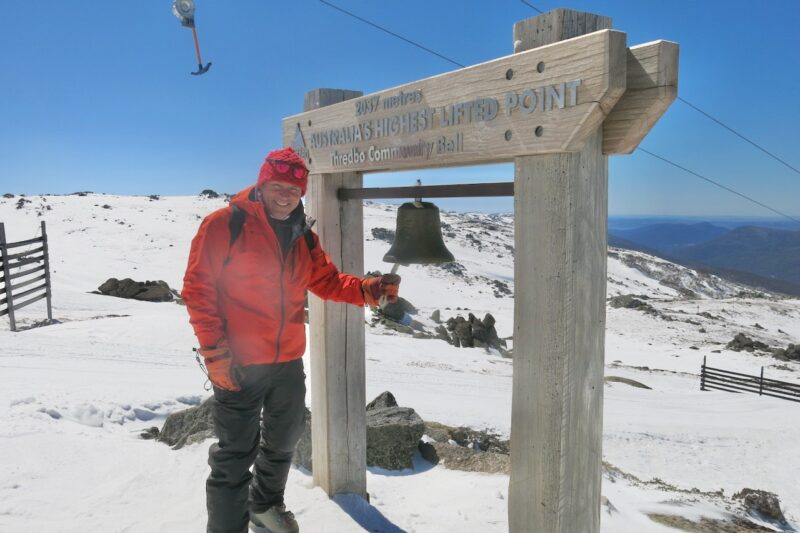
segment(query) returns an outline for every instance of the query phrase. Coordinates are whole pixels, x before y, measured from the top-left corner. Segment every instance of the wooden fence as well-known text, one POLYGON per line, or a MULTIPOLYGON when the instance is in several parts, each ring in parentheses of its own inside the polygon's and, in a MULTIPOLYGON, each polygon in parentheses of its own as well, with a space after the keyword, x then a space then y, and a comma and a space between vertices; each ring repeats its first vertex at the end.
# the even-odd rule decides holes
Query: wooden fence
POLYGON ((762 365, 760 376, 754 376, 706 366, 706 358, 704 357, 703 364, 701 368, 701 390, 715 389, 737 393, 748 392, 792 401, 800 402, 800 384, 796 384, 772 379, 764 378, 764 369, 762 365))
POLYGON ((41 221, 41 236, 32 239, 11 243, 6 242, 4 223, 0 223, 0 317, 7 314, 10 320, 11 331, 16 331, 15 311, 42 299, 46 298, 48 319, 52 321, 51 296, 51 288, 49 268, 48 247, 45 221, 41 221), (30 247, 24 251, 18 250, 25 245, 30 247))

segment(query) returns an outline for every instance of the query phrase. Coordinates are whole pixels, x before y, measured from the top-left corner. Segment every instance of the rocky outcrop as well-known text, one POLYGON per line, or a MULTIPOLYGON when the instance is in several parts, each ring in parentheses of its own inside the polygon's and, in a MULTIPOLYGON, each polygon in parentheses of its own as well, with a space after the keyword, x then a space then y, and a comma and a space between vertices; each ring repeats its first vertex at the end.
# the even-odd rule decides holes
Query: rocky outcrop
POLYGON ((780 348, 774 349, 773 352, 774 357, 780 360, 787 361, 800 361, 800 344, 789 344, 786 349, 780 348))
POLYGON ((437 327, 437 335, 441 338, 449 337, 448 342, 457 347, 473 347, 494 348, 500 351, 502 355, 509 356, 505 340, 499 338, 495 327, 496 319, 488 312, 482 321, 469 312, 467 319, 460 315, 449 318, 446 322, 446 328, 443 332, 437 327))
POLYGON ((643 300, 648 298, 644 296, 635 297, 637 295, 629 294, 615 296, 609 299, 608 304, 614 308, 624 308, 637 310, 651 314, 657 314, 657 311, 649 304, 643 301, 643 300))
MULTIPOLYGON (((465 427, 453 427, 433 422, 424 422, 412 408, 398 406, 392 393, 385 391, 366 406, 367 428, 367 466, 393 470, 413 468, 413 458, 417 449, 430 462, 447 468, 473 472, 508 473, 510 464, 509 441, 500 439, 496 434, 465 427), (422 442, 423 435, 427 435, 426 442, 422 442)), ((170 414, 161 429, 153 427, 143 431, 140 438, 157 440, 177 449, 215 437, 212 414, 212 410, 215 400, 212 395, 200 405, 170 414)), ((292 459, 292 463, 312 472, 312 414, 306 407, 304 420, 305 426, 292 459)))
POLYGON ((424 422, 412 408, 398 406, 391 393, 385 392, 370 403, 367 409, 367 465, 393 470, 413 467, 413 455, 424 432, 424 422))
POLYGON ((786 520, 780 507, 780 499, 776 494, 762 490, 746 488, 733 495, 733 499, 741 501, 746 511, 752 516, 781 526, 786 524, 786 520))
POLYGON ((638 388, 652 390, 652 388, 642 383, 635 380, 618 376, 607 376, 603 378, 605 383, 621 383, 638 388))
MULTIPOLYGON (((385 391, 366 406, 367 424, 367 466, 395 470, 413 467, 413 457, 424 431, 424 422, 412 408, 399 407, 392 393, 385 391)), ((311 412, 306 409, 305 416, 305 428, 294 454, 293 463, 312 472, 311 412)))
POLYGON ((196 443, 215 436, 213 424, 212 409, 215 401, 213 395, 197 406, 173 413, 168 416, 163 427, 158 433, 156 440, 167 444, 175 449, 179 449, 186 445, 196 443))
POLYGON ((495 434, 466 427, 453 427, 434 422, 425 422, 425 433, 428 441, 419 443, 419 450, 424 459, 434 464, 439 464, 450 469, 475 472, 498 473, 508 474, 510 470, 509 440, 502 440, 495 434))
POLYGON ((497 473, 510 474, 510 456, 492 452, 482 452, 448 443, 430 442, 421 442, 418 447, 423 458, 433 464, 439 464, 448 469, 472 472, 497 473))
POLYGON ((371 233, 374 239, 385 241, 389 243, 393 243, 395 238, 395 232, 389 229, 380 227, 376 227, 371 229, 371 233))
POLYGON ((119 280, 115 278, 111 278, 98 287, 98 290, 101 294, 123 298, 154 302, 167 302, 175 300, 178 293, 170 288, 166 282, 160 280, 154 281, 137 282, 129 278, 119 280))
POLYGON ((765 351, 769 349, 769 346, 759 341, 755 341, 747 336, 743 333, 738 333, 726 346, 726 348, 735 351, 743 351, 752 352, 758 350, 765 351))

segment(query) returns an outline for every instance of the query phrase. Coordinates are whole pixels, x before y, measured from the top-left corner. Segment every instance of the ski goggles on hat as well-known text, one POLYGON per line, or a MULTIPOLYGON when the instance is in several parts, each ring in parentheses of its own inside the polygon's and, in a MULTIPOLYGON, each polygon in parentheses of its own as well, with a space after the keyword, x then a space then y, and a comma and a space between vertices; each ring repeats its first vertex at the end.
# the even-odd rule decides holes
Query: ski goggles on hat
POLYGON ((267 159, 267 161, 278 174, 289 174, 299 180, 303 180, 308 176, 309 172, 305 167, 295 164, 275 159, 267 159))

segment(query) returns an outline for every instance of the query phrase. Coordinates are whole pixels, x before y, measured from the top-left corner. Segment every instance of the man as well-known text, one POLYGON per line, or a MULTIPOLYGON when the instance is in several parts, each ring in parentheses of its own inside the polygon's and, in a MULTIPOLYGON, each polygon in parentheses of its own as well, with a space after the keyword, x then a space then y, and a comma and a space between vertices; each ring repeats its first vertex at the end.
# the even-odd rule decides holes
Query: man
POLYGON ((193 240, 182 292, 216 398, 212 414, 219 442, 211 446, 208 459, 212 470, 207 482, 208 533, 244 533, 249 522, 275 533, 298 532, 298 526, 291 512, 286 510, 283 499, 293 451, 304 427, 305 385, 302 357, 305 350, 304 302, 307 289, 321 298, 358 305, 377 305, 383 299, 396 302, 400 277, 395 275, 362 279, 339 271, 321 248, 318 237, 309 229, 301 202, 307 186, 308 170, 303 160, 290 148, 270 152, 259 172, 257 183, 233 197, 230 205, 206 217, 193 240))

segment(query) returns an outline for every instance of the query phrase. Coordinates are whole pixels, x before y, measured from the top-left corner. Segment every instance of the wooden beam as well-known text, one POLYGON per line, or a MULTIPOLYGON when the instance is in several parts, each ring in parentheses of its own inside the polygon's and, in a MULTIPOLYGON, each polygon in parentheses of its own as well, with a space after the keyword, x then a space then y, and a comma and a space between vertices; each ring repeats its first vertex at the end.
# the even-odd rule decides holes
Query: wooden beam
MULTIPOLYGON (((366 414, 364 309, 350 305, 324 301, 309 294, 309 313, 311 348, 311 367, 312 455, 314 484, 321 487, 330 496, 341 493, 354 493, 366 499, 366 414)), ((364 262, 363 243, 363 209, 361 200, 340 201, 336 196, 339 189, 360 188, 364 185, 361 173, 314 174, 310 176, 307 200, 322 247, 340 270, 356 275, 363 275, 364 262)), ((359 95, 356 91, 340 91, 333 89, 318 89, 306 95, 306 106, 323 105, 359 95)))
POLYGON ((627 55, 627 89, 603 123, 603 153, 607 155, 632 153, 651 129, 677 97, 678 83, 679 44, 672 42, 661 40, 629 48, 627 55))
MULTIPOLYGON (((283 145, 292 145, 306 160, 312 173, 412 169, 510 161, 516 156, 579 150, 587 137, 601 123, 625 90, 626 34, 608 29, 602 29, 593 33, 443 74, 288 117, 283 120, 283 145)), ((310 101, 336 102, 337 98, 311 93, 310 101)), ((598 27, 584 21, 578 27, 598 27)))
MULTIPOLYGON (((515 159, 515 288, 511 453, 511 471, 509 489, 509 532, 514 533, 530 532, 555 533, 598 533, 600 522, 607 224, 607 189, 608 159, 602 155, 602 130, 598 123, 579 152, 520 157, 515 159)), ((609 18, 560 9, 518 24, 515 34, 515 49, 525 50, 548 44, 551 39, 564 38, 610 25, 609 18)), ((608 70, 623 68, 616 64, 608 70)))
POLYGON ((514 196, 514 182, 497 182, 491 183, 423 186, 389 187, 350 189, 339 189, 338 196, 339 200, 356 199, 422 198, 490 197, 514 196))

